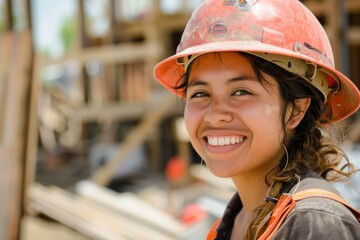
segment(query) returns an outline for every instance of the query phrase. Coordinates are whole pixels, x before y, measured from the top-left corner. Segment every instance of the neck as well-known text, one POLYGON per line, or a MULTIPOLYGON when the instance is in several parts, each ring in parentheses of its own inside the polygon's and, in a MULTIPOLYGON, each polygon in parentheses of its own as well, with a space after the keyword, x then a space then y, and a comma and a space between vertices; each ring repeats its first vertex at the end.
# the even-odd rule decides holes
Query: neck
POLYGON ((269 187, 265 182, 265 176, 260 176, 258 175, 254 176, 247 174, 249 175, 236 176, 232 178, 243 205, 243 210, 246 212, 251 213, 258 207, 263 204, 266 197, 266 194, 269 188, 269 187))

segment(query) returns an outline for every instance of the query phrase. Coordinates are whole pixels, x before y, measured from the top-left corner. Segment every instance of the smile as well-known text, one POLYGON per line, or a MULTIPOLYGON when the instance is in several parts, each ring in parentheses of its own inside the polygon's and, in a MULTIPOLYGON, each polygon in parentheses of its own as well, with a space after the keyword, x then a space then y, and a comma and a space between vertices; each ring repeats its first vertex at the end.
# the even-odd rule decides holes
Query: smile
POLYGON ((235 136, 221 137, 208 136, 207 139, 209 145, 214 146, 221 146, 232 145, 237 144, 244 141, 244 137, 235 136))

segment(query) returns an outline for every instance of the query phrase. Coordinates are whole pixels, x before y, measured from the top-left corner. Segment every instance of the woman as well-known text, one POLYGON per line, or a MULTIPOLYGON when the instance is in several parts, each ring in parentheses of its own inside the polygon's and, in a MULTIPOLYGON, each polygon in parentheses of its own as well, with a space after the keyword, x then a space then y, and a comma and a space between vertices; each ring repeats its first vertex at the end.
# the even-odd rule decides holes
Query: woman
POLYGON ((332 124, 348 117, 358 109, 360 100, 359 92, 349 79, 334 68, 331 47, 323 29, 317 20, 298 0, 266 0, 230 1, 208 0, 196 9, 186 27, 176 55, 166 59, 156 66, 154 72, 156 79, 172 92, 185 99, 185 121, 192 145, 213 173, 220 177, 231 177, 238 191, 230 201, 224 215, 214 227, 214 232, 210 232, 208 239, 355 239, 360 236, 360 225, 354 214, 343 203, 316 194, 324 191, 326 196, 338 195, 337 191, 330 185, 329 181, 348 179, 355 172, 343 151, 332 142, 331 134, 324 133, 332 124), (292 204, 274 231, 269 231, 286 197, 292 204), (308 189, 315 190, 315 195, 297 202, 299 194, 308 189), (347 163, 342 166, 343 158, 347 163))

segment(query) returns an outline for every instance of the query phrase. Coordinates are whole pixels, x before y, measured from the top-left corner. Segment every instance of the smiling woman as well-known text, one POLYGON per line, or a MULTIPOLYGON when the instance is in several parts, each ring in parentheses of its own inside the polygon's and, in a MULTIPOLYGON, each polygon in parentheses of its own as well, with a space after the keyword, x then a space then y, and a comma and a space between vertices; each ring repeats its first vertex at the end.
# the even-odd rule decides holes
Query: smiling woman
MULTIPOLYGON (((266 166, 270 170, 277 165, 280 160, 281 154, 270 162, 265 160, 282 152, 281 142, 279 137, 281 132, 280 109, 281 103, 279 97, 273 97, 279 95, 279 90, 274 87, 276 83, 274 79, 267 77, 267 84, 263 86, 256 76, 250 61, 239 53, 229 52, 209 53, 196 58, 189 69, 188 87, 186 92, 185 123, 194 147, 199 154, 205 159, 208 166, 215 175, 223 177, 235 177, 244 174, 248 176, 255 170, 266 166), (270 107, 279 111, 268 111, 270 107), (264 124, 268 127, 263 128, 264 124)), ((251 179, 247 177, 247 182, 251 184, 251 179)), ((254 174, 254 178, 259 178, 254 174)))
POLYGON ((354 239, 360 235, 360 213, 352 212, 350 207, 339 195, 329 182, 346 179, 354 175, 354 169, 342 149, 335 145, 335 137, 327 132, 333 124, 348 117, 359 108, 360 98, 359 91, 350 80, 334 68, 331 46, 324 30, 315 17, 298 0, 260 0, 230 1, 206 0, 194 12, 185 29, 176 54, 162 61, 155 67, 154 74, 157 80, 172 92, 185 100, 184 120, 192 144, 214 175, 231 178, 238 191, 229 203, 224 215, 209 233, 208 239, 354 239), (281 218, 284 222, 278 221, 278 213, 283 214, 281 218))

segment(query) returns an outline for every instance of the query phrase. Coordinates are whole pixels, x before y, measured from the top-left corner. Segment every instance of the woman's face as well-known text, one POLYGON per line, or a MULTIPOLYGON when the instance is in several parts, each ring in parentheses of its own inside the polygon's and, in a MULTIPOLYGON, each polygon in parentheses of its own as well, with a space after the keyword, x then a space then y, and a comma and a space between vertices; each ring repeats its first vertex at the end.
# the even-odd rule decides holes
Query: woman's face
POLYGON ((281 111, 282 104, 277 83, 272 77, 264 74, 266 82, 262 84, 258 80, 248 59, 238 53, 232 52, 223 52, 221 53, 209 53, 201 56, 193 61, 189 77, 184 117, 186 126, 193 146, 198 153, 205 161, 210 170, 219 177, 232 177, 245 174, 259 174, 263 176, 278 164, 283 153, 281 144, 283 136, 281 111))

